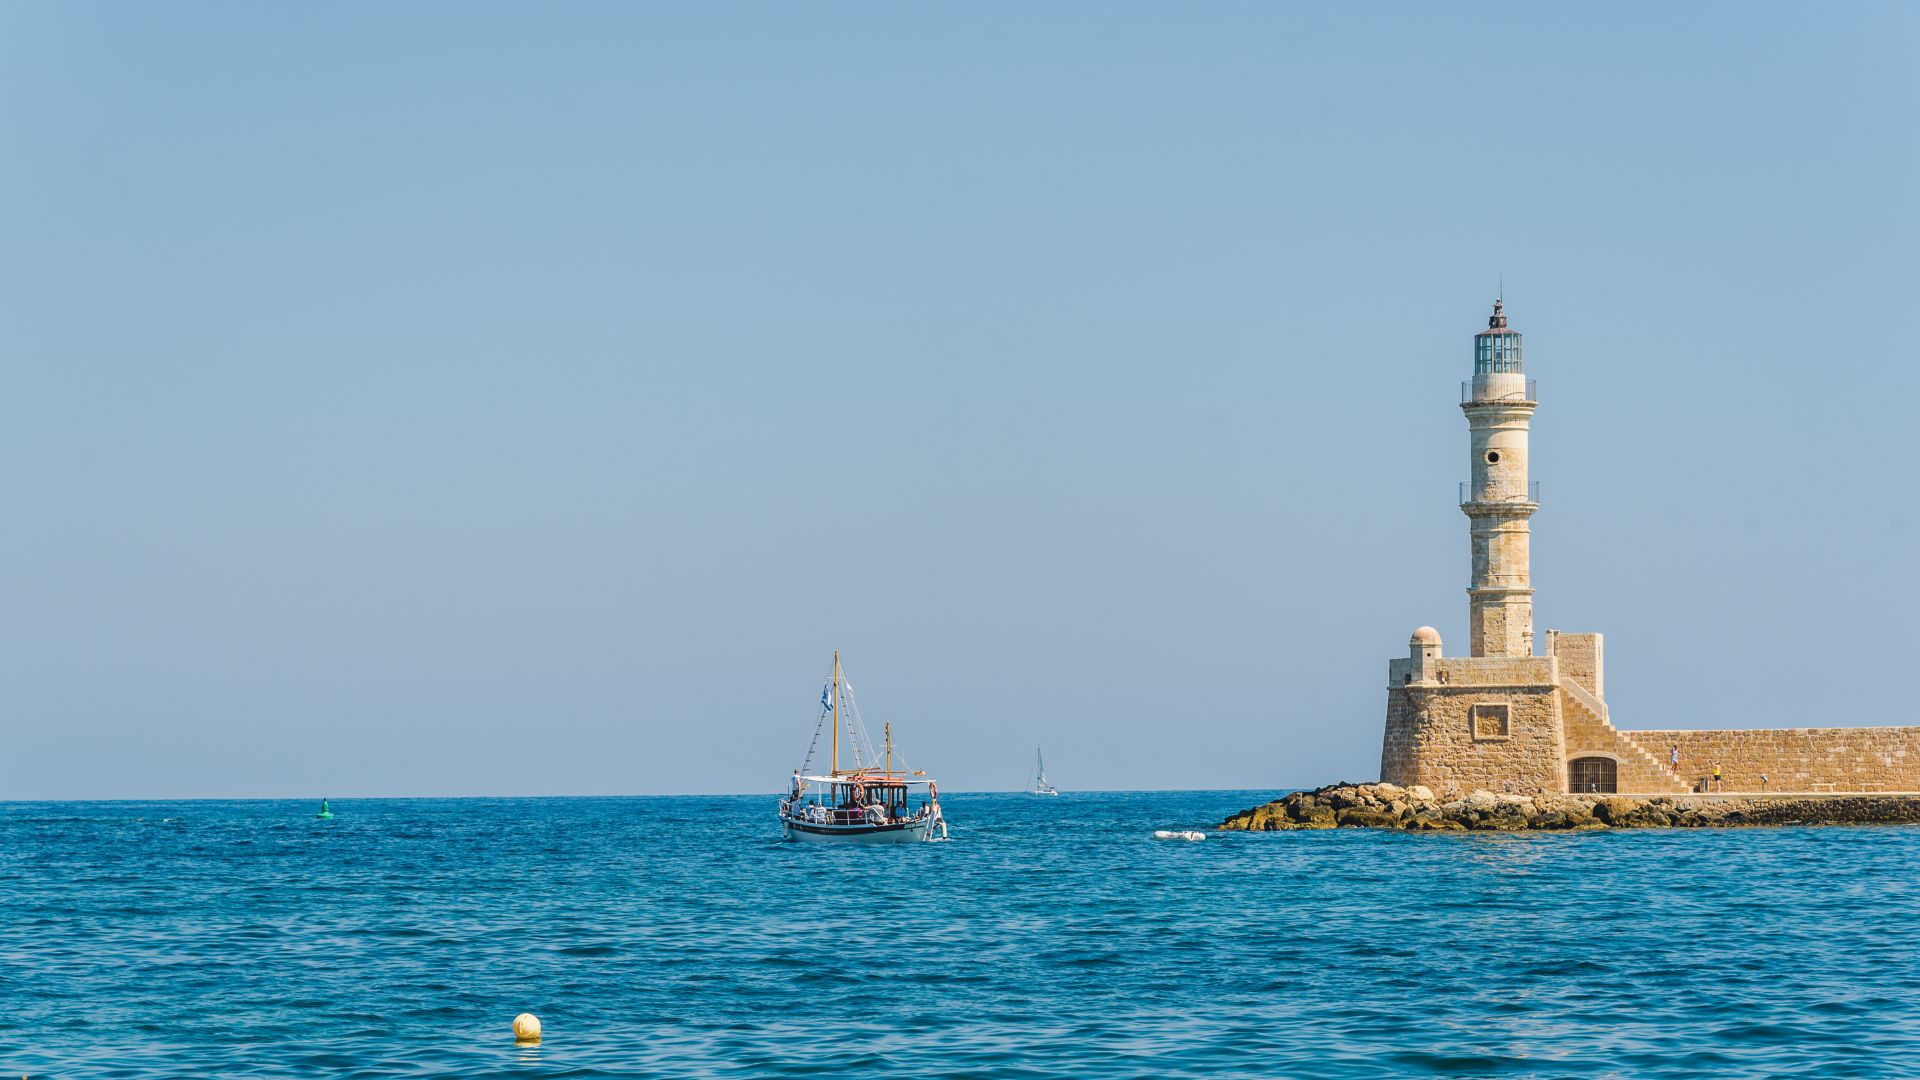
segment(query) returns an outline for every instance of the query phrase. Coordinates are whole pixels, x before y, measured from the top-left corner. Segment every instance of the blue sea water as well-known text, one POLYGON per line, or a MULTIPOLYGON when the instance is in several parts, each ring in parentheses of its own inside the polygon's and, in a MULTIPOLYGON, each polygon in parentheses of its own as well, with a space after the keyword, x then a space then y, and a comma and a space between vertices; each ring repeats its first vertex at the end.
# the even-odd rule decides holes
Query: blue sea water
POLYGON ((1204 843, 1153 841, 1154 828, 1202 827, 1273 792, 946 795, 951 842, 874 848, 778 843, 772 797, 335 801, 336 820, 315 821, 312 802, 0 803, 0 1075, 79 1077, 260 1076, 758 1077, 1883 1076, 1920 1072, 1920 828, 1888 827, 1519 835, 1400 835, 1367 830, 1211 835, 1204 843), (545 1042, 516 1047, 509 1024, 523 1010, 543 1019, 545 1042))

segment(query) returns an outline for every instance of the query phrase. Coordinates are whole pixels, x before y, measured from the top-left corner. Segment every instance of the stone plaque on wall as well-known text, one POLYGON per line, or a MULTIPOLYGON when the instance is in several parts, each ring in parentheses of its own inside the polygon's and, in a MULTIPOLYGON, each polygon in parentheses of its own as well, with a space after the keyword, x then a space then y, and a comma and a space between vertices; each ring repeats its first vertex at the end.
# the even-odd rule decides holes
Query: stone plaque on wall
POLYGON ((1505 704, 1476 704, 1471 707, 1470 719, 1473 738, 1477 741, 1508 738, 1510 734, 1510 717, 1509 706, 1505 704))

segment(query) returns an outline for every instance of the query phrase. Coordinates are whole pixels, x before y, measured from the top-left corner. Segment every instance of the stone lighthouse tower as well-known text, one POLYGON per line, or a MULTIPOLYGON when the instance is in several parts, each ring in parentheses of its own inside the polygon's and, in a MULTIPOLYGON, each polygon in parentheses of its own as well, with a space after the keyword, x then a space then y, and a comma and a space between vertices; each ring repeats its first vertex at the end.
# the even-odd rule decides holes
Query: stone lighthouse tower
POLYGON ((1461 493, 1461 508, 1470 520, 1472 571, 1468 591, 1470 599, 1470 655, 1474 657, 1525 657, 1533 655, 1532 591, 1529 570, 1530 516, 1539 508, 1528 475, 1528 440, 1530 420, 1536 405, 1522 366, 1522 335, 1508 326, 1502 300, 1496 300, 1487 328, 1475 336, 1474 375, 1461 404, 1470 428, 1470 476, 1461 493))

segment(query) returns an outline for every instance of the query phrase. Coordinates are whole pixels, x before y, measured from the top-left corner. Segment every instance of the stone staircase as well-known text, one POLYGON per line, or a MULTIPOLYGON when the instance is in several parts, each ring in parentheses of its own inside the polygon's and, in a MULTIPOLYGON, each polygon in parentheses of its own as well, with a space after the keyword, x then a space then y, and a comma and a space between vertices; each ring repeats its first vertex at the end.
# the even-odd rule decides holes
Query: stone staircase
POLYGON ((1564 680, 1559 682, 1568 758, 1580 757, 1583 752, 1604 751, 1618 758, 1617 788, 1622 793, 1647 794, 1686 794, 1692 789, 1657 757, 1610 723, 1604 703, 1576 683, 1564 680))

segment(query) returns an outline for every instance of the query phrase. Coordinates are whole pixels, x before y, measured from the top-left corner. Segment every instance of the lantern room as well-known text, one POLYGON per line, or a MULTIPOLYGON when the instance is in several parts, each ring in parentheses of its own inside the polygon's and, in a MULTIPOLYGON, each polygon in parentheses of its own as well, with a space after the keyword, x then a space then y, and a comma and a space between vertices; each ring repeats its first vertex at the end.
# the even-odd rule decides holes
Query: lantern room
POLYGON ((1487 329, 1476 335, 1474 373, 1478 375, 1522 373, 1522 334, 1508 327, 1502 300, 1496 300, 1487 329))

